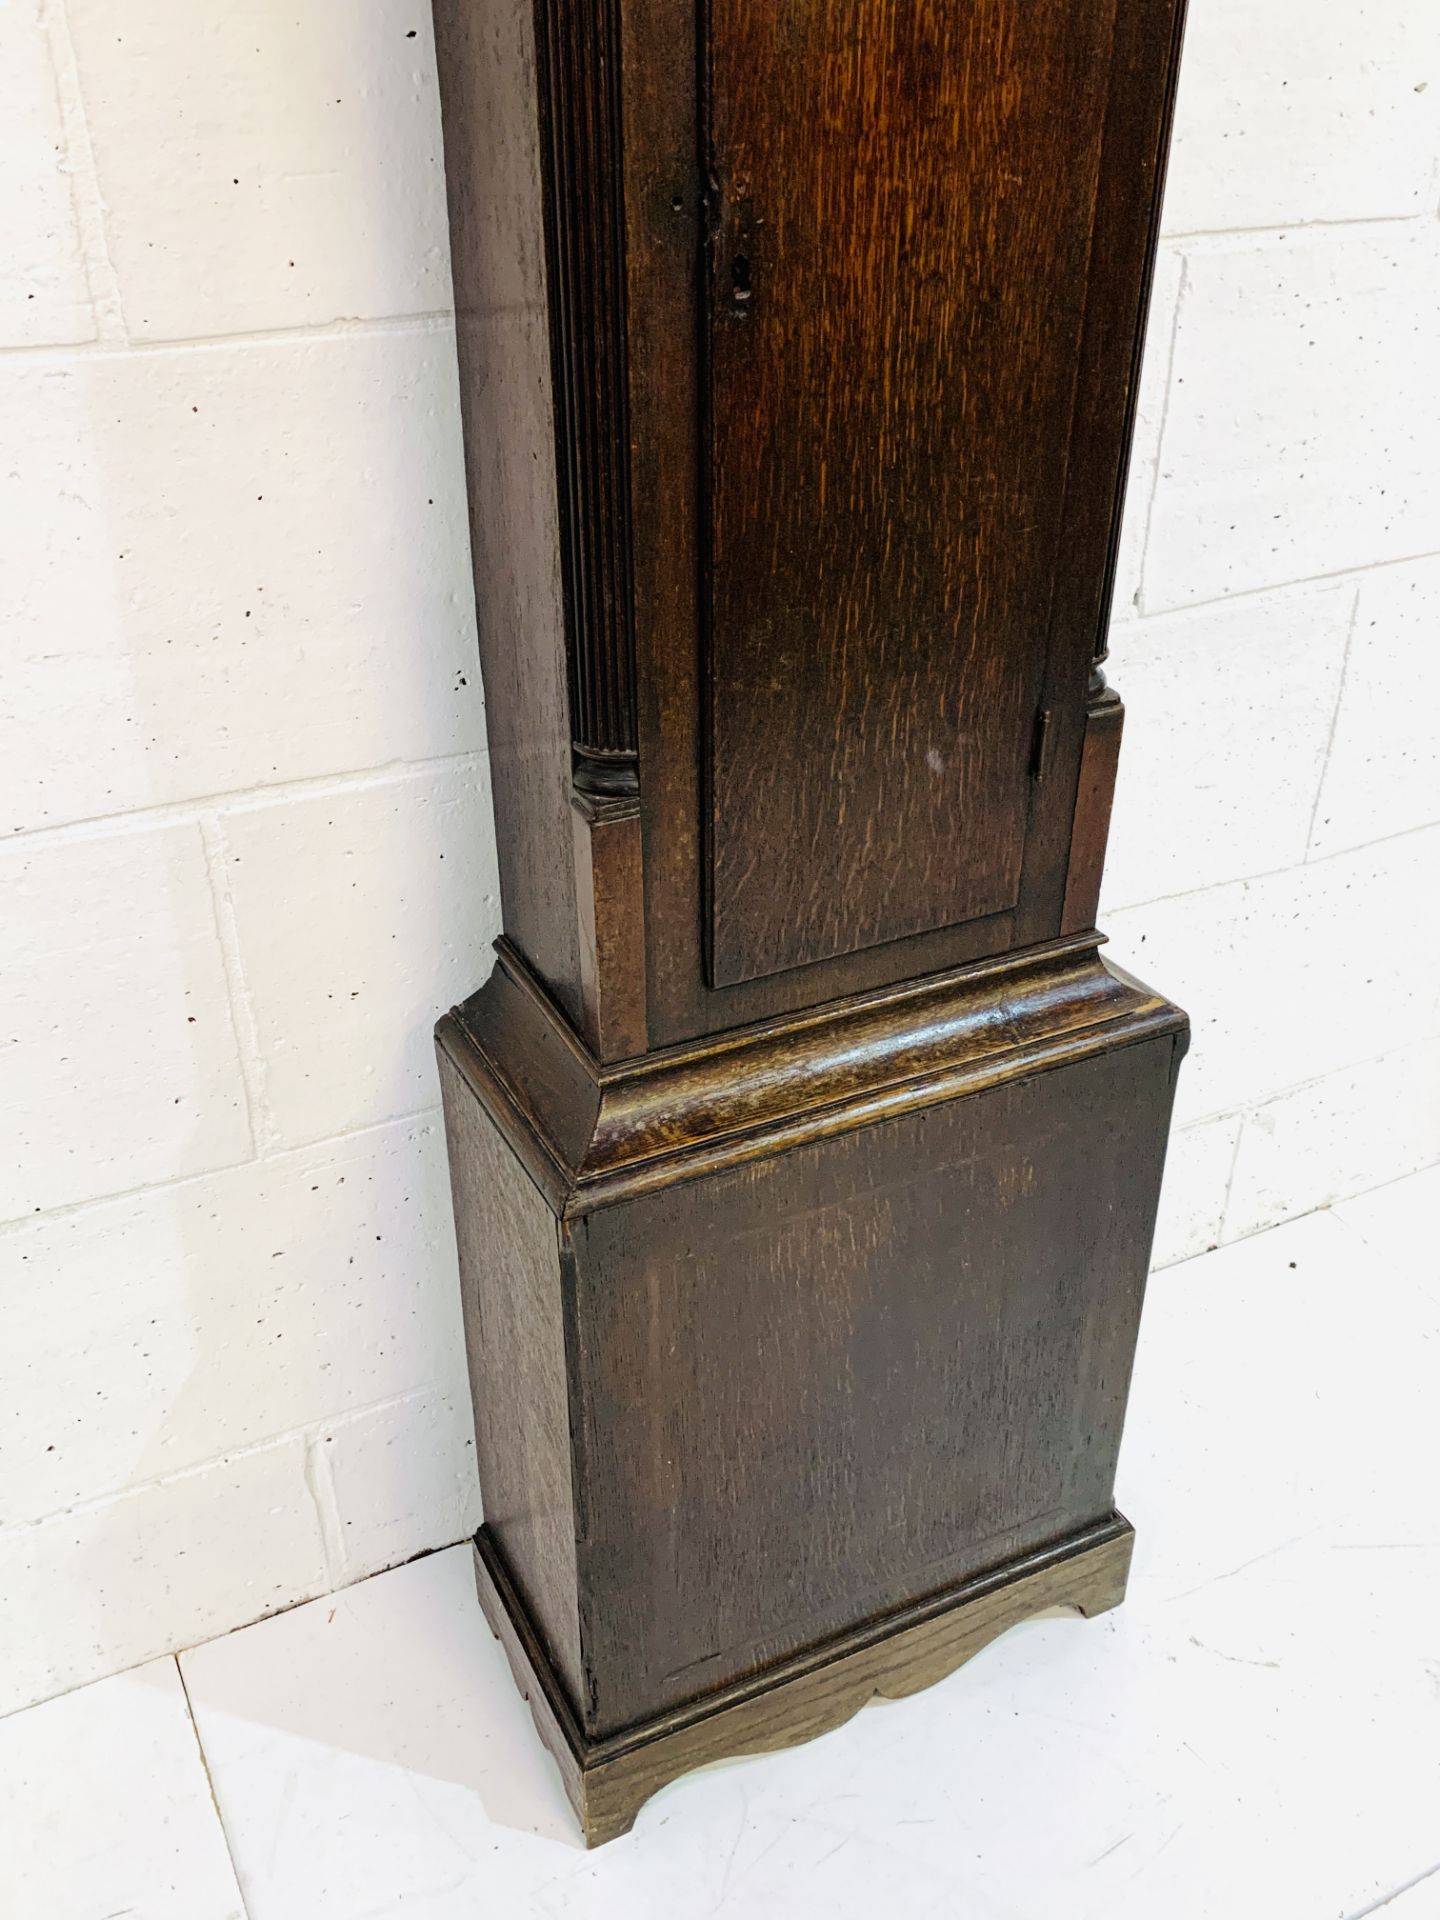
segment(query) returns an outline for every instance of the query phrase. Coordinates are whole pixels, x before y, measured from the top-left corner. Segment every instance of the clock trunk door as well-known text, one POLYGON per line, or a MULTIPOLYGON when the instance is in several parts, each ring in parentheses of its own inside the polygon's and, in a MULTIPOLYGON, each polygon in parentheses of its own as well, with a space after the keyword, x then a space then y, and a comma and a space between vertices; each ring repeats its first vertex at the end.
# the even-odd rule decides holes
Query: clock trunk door
POLYGON ((710 205, 705 262, 702 467, 707 501, 701 614, 706 658, 708 953, 711 986, 724 988, 938 929, 1022 914, 1026 842, 1040 806, 1049 633, 1082 344, 1115 11, 1112 0, 710 0, 701 62, 710 205))

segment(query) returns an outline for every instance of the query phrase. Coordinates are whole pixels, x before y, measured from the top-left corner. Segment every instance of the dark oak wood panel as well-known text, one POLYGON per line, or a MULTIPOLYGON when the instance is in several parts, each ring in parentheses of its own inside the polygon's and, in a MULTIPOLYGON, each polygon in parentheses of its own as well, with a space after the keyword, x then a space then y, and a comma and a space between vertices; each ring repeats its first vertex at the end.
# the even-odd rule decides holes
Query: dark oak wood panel
POLYGON ((1102 959, 1095 918, 1122 715, 1100 672, 1178 52, 1180 0, 436 0, 472 533, 506 930, 491 977, 437 1028, 486 1526, 477 1541, 480 1593, 593 1842, 622 1832, 650 1791, 688 1766, 822 1732, 872 1696, 927 1685, 1014 1619, 1056 1600, 1094 1611, 1121 1598, 1130 1546, 1112 1488, 1185 1015, 1102 959))
POLYGON ((480 1472, 487 1524, 502 1546, 530 1616, 543 1636, 553 1665, 577 1697, 584 1684, 576 1593, 577 1561, 559 1239, 555 1218, 482 1108, 460 1094, 453 1067, 441 1056, 448 1145, 453 1181, 467 1203, 457 1214, 457 1239, 480 1472))
POLYGON ((1107 1514, 1150 1246, 1173 1077, 1174 1043, 1166 1038, 593 1214, 574 1224, 581 1442, 592 1487, 581 1565, 594 1732, 612 1731, 765 1666, 845 1625, 1028 1552, 1107 1514))
MULTIPOLYGON (((1051 599, 1048 701, 1053 717, 1052 779, 1072 804, 1077 794, 1087 731, 1087 691, 1092 670, 1104 656, 1118 559, 1125 485, 1136 409, 1185 16, 1185 0, 1126 0, 1117 17, 1106 119, 1105 149, 1090 260, 1091 297, 1087 309, 1068 465, 1065 510, 1051 599)), ((1063 922, 1074 804, 1036 809, 1027 843, 1023 912, 1017 916, 1016 944, 1050 937, 1063 922)))
MULTIPOLYGON (((1058 0, 1027 10, 1055 22, 1082 15, 1107 36, 1107 53, 1057 112, 1055 154, 1070 152, 1075 122, 1098 144, 1087 260, 1081 286, 1044 284, 1034 293, 1037 306, 1079 299, 1083 325, 1068 368, 1072 390, 1065 435, 1045 448, 1061 504, 1033 641, 1045 661, 1038 703, 1051 717, 1043 776, 1032 792, 1016 908, 994 916, 947 925, 718 985, 711 946, 716 836, 712 831, 711 649, 721 643, 709 625, 711 435, 706 423, 713 377, 696 341, 710 341, 709 271, 695 267, 715 207, 722 209, 715 249, 736 244, 719 171, 717 200, 705 165, 706 127, 695 79, 710 62, 703 18, 689 0, 627 0, 622 21, 633 476, 640 511, 633 527, 651 1041, 661 1045, 1048 939, 1059 931, 1083 736, 1085 680, 1105 622, 1179 41, 1180 0, 1136 0, 1116 12, 1058 0)), ((737 903, 754 907, 755 925, 715 927, 721 971, 726 938, 736 942, 735 969, 792 937, 791 875, 771 864, 737 903)), ((824 914, 864 918, 871 897, 905 885, 871 854, 857 854, 824 914)), ((775 753, 746 761, 763 785, 803 742, 805 704, 797 686, 784 701, 769 695, 744 716, 763 733, 781 711, 793 722, 775 753)), ((844 796, 847 827, 887 808, 883 790, 892 783, 911 806, 912 768, 877 759, 869 787, 844 796)), ((868 678, 862 728, 881 728, 891 709, 891 656, 868 678)), ((931 835, 915 832, 901 862, 933 875, 974 855, 937 852, 931 835)), ((733 329, 744 336, 773 287, 763 241, 749 265, 752 315, 733 329)), ((818 788, 813 804, 785 798, 776 817, 842 804, 818 788)), ((964 821, 949 816, 938 833, 952 844, 965 838, 964 821)), ((1024 68, 1025 86, 1049 98, 1047 81, 1024 68)), ((1064 178, 1058 161, 1044 173, 1047 194, 1064 178)), ((957 204, 969 196, 963 168, 953 183, 957 204)), ((776 456, 803 471, 804 456, 787 449, 776 456)), ((864 17, 888 20, 894 9, 876 4, 864 17)), ((797 35, 794 66, 806 67, 797 35)), ((790 517, 810 537, 797 506, 790 517)))
POLYGON ((1075 810, 1062 927, 1066 935, 1095 926, 1117 775, 1124 717, 1123 705, 1118 696, 1105 686, 1103 673, 1096 669, 1097 686, 1089 704, 1080 779, 1075 810))
POLYGON ((532 0, 495 0, 481 12, 465 0, 433 0, 441 89, 473 571, 505 925, 573 1020, 582 1019, 581 966, 571 810, 571 734, 558 505, 532 0))
POLYGON ((709 123, 717 221, 710 286, 709 603, 714 981, 722 985, 1016 906, 1021 872, 1054 552, 1060 517, 1103 132, 1114 0, 812 1, 760 8, 745 0, 710 0, 709 123))

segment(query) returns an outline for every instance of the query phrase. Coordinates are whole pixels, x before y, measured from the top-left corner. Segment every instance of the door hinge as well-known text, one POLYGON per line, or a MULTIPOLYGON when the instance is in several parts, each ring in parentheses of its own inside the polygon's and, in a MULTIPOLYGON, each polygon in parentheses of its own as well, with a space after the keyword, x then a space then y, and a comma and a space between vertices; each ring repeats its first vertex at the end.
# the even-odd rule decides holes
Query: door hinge
POLYGON ((1029 770, 1029 777, 1036 782, 1042 780, 1047 770, 1048 750, 1051 732, 1051 709, 1043 705, 1036 713, 1032 737, 1029 770))

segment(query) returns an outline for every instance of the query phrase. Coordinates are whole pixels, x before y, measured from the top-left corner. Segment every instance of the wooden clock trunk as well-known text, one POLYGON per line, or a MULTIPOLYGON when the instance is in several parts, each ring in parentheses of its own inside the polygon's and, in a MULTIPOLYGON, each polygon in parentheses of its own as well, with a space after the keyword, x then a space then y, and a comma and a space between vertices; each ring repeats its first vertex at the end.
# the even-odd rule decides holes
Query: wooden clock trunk
POLYGON ((593 1843, 624 1831, 654 1788, 704 1760, 794 1741, 941 1676, 1008 1624, 1057 1602, 1095 1613, 1123 1597, 1131 1531, 1113 1507, 1115 1469, 1185 1016, 1102 959, 1094 925, 1123 710, 1101 672, 1181 23, 1179 0, 435 0, 476 582, 506 931, 490 981, 438 1027, 486 1520, 476 1545, 481 1594, 593 1843))

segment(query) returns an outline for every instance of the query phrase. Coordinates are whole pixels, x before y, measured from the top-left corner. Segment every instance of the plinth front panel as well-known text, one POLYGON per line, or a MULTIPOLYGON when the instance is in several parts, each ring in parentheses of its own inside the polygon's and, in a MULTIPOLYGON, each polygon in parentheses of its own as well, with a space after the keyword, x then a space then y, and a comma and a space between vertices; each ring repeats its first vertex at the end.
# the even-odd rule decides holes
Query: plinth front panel
POLYGON ((1168 1036, 603 1211, 574 1224, 581 1415, 577 1443, 589 1492, 581 1547, 582 1625, 597 1733, 628 1725, 864 1620, 1107 1517, 1150 1244, 1177 1044, 1168 1036))
POLYGON ((1019 894, 1107 99, 1115 0, 710 0, 708 128, 718 228, 711 245, 708 327, 710 755, 713 979, 726 985, 947 925, 1012 912, 1019 894))

